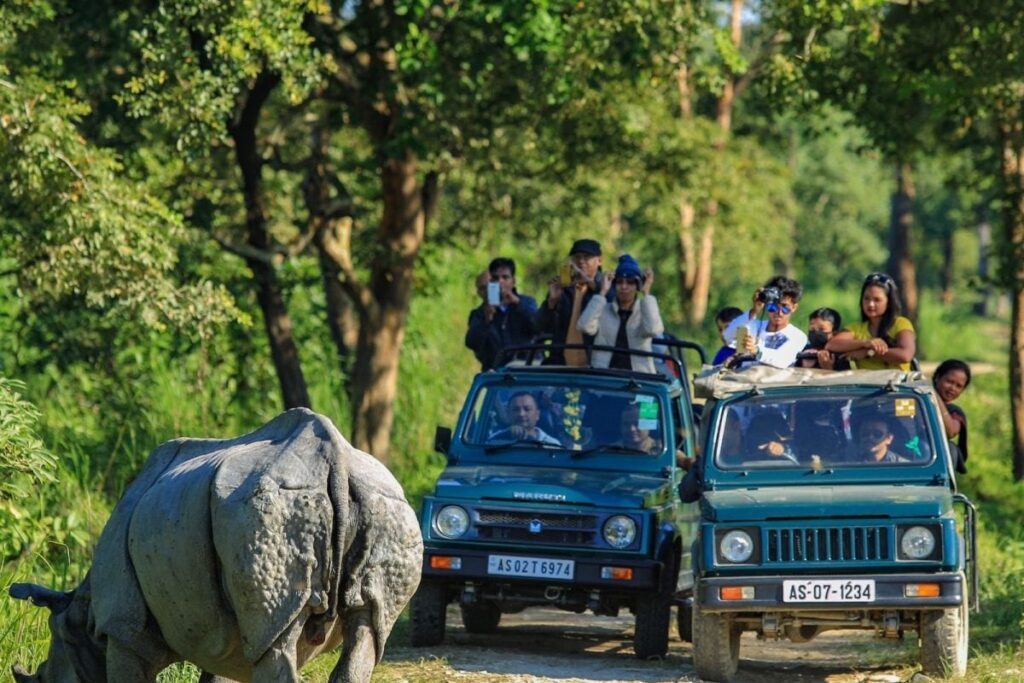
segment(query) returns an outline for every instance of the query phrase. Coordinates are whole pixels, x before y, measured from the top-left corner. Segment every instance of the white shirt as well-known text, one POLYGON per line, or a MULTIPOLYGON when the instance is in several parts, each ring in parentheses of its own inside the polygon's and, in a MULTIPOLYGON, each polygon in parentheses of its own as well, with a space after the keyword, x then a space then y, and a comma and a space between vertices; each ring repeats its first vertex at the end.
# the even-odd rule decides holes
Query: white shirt
MULTIPOLYGON (((724 340, 735 349, 736 330, 743 325, 748 329, 748 333, 757 339, 757 362, 777 368, 785 368, 794 365, 797 355, 807 346, 807 336, 803 331, 791 324, 780 330, 773 332, 766 331, 770 320, 757 318, 749 319, 747 313, 733 320, 723 333, 724 340)), ((744 353, 743 349, 738 349, 737 353, 744 353)))

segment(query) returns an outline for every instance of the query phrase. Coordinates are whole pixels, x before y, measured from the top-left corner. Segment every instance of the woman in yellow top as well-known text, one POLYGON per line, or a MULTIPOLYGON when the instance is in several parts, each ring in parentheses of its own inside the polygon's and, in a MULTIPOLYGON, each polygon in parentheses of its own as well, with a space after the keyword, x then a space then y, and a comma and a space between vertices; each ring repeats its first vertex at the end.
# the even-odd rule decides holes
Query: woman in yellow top
POLYGON ((901 369, 909 372, 916 350, 916 337, 912 322, 901 315, 897 284, 891 277, 883 273, 871 273, 864 281, 861 291, 861 322, 848 325, 844 330, 832 337, 825 346, 828 351, 844 355, 855 363, 858 369, 901 369))

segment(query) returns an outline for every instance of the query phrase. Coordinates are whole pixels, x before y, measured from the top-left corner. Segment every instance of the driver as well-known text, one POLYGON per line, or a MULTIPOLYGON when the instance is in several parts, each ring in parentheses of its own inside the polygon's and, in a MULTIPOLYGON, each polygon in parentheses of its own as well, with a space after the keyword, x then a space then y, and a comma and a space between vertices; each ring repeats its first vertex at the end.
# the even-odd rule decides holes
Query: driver
POLYGON ((762 413, 753 418, 746 432, 746 460, 777 459, 798 462, 792 448, 792 435, 787 421, 782 415, 773 413, 762 413))
POLYGON ((890 447, 894 439, 894 435, 887 420, 883 416, 873 415, 861 420, 857 429, 857 439, 856 444, 858 460, 870 463, 906 463, 910 461, 892 451, 890 447))
POLYGON ((490 439, 494 441, 513 440, 535 441, 540 443, 561 446, 560 442, 537 426, 540 416, 540 411, 536 399, 531 393, 523 391, 513 394, 508 402, 507 411, 511 422, 510 427, 492 434, 490 439))

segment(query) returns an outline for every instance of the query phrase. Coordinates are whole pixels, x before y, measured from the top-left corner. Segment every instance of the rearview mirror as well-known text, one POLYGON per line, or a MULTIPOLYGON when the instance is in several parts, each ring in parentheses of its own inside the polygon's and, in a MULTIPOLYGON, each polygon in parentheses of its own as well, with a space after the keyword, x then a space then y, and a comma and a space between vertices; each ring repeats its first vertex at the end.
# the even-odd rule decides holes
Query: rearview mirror
POLYGON ((435 430, 434 443, 434 449, 435 451, 447 456, 451 444, 452 434, 451 428, 445 427, 438 425, 435 430))

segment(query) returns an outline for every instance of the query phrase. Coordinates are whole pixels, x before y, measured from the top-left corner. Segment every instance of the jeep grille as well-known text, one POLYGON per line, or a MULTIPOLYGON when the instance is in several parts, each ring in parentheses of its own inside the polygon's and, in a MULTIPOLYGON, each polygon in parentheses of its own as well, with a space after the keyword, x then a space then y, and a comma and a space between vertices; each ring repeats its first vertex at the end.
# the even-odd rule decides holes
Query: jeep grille
POLYGON ((593 515, 583 515, 504 510, 478 509, 477 526, 478 537, 485 540, 514 541, 544 544, 592 545, 598 535, 597 517, 593 515), (531 531, 531 525, 535 525, 540 522, 540 531, 531 531))
POLYGON ((766 564, 787 563, 884 561, 891 559, 889 545, 889 528, 882 526, 864 527, 798 528, 776 528, 767 530, 767 550, 765 560, 766 564))

